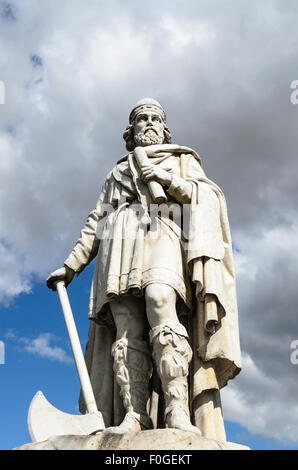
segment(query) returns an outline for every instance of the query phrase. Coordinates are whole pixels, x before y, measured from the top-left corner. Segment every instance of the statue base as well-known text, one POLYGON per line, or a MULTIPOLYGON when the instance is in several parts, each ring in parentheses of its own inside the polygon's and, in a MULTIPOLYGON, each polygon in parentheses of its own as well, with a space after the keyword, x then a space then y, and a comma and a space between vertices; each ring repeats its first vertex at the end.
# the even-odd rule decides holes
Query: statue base
POLYGON ((16 448, 13 450, 102 450, 106 451, 139 450, 145 450, 149 451, 156 450, 185 450, 189 451, 196 450, 250 450, 249 447, 235 443, 229 442, 221 442, 203 437, 198 436, 194 433, 175 429, 156 429, 132 433, 127 433, 123 435, 112 433, 102 432, 96 435, 82 436, 73 435, 53 436, 42 442, 29 443, 16 448))

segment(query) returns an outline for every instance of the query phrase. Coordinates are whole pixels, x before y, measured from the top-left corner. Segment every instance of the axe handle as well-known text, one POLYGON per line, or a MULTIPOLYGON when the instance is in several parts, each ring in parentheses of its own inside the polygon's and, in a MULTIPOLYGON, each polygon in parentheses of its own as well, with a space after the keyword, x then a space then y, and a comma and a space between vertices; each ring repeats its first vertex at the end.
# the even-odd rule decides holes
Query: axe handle
POLYGON ((69 338, 81 386, 86 406, 88 413, 94 413, 99 414, 96 403, 86 365, 81 346, 77 331, 69 301, 64 281, 57 281, 56 286, 57 290, 69 338))

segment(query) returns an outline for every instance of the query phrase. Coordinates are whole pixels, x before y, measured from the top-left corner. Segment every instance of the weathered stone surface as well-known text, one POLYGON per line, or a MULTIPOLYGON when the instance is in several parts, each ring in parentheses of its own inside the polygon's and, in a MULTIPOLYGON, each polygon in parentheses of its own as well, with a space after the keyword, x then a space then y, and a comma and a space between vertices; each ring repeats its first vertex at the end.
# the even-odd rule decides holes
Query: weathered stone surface
POLYGON ((228 442, 222 442, 201 437, 195 433, 173 429, 158 429, 156 430, 151 430, 134 433, 129 433, 122 435, 104 432, 100 434, 91 436, 76 436, 72 435, 64 436, 54 436, 43 442, 25 444, 13 450, 189 450, 249 450, 249 448, 239 444, 228 442))
POLYGON ((55 448, 68 445, 92 446, 96 448, 151 449, 153 445, 160 449, 175 449, 183 444, 195 449, 208 448, 225 448, 226 437, 220 399, 220 390, 241 371, 241 359, 233 252, 226 203, 221 189, 205 175, 199 155, 193 149, 171 143, 171 134, 166 124, 166 114, 159 102, 151 98, 144 98, 137 102, 129 116, 129 124, 123 135, 128 153, 120 159, 107 176, 95 207, 90 213, 77 241, 62 267, 52 273, 47 280, 48 287, 58 292, 68 329, 82 388, 80 407, 83 418, 67 418, 68 423, 85 421, 86 413, 102 413, 107 430, 102 436, 90 438, 57 438, 58 434, 78 434, 75 429, 65 429, 61 413, 53 411, 51 425, 39 413, 31 415, 31 423, 35 423, 36 440, 53 438, 46 444, 55 448), (91 320, 85 357, 88 369, 86 373, 77 336, 64 286, 68 285, 96 256, 96 260, 90 297, 88 316, 91 320), (141 430, 155 428, 167 426, 170 431, 160 430, 139 434, 141 430), (122 435, 107 437, 107 432, 122 435))

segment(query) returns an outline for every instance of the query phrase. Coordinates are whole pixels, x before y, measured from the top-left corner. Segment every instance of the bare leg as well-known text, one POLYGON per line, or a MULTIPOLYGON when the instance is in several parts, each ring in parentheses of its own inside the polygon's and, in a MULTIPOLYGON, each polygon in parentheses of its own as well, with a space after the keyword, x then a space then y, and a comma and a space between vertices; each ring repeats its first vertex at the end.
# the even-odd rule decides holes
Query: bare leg
POLYGON ((164 394, 166 407, 165 412, 165 422, 168 427, 194 432, 201 435, 200 430, 191 424, 189 412, 188 397, 188 384, 187 380, 189 364, 192 357, 192 351, 187 340, 188 336, 187 332, 183 326, 179 321, 176 310, 176 291, 168 285, 155 283, 148 286, 145 291, 146 308, 148 321, 152 329, 149 336, 153 346, 153 356, 162 385, 164 394))
POLYGON ((130 340, 142 340, 146 326, 145 307, 143 299, 131 296, 126 296, 124 297, 120 297, 110 302, 110 306, 117 332, 116 340, 127 338, 130 340))
POLYGON ((112 348, 112 354, 114 358, 114 366, 115 378, 120 388, 120 392, 126 412, 125 418, 119 426, 109 428, 105 431, 121 434, 128 432, 135 432, 153 427, 151 421, 147 413, 146 407, 149 396, 149 382, 152 372, 152 365, 151 354, 148 347, 148 342, 143 339, 146 326, 145 307, 144 300, 136 298, 132 297, 121 297, 110 303, 110 306, 116 326, 117 332, 116 340, 112 348))
POLYGON ((176 310, 176 302, 177 296, 176 291, 172 287, 165 284, 160 284, 155 283, 148 285, 145 291, 146 311, 149 324, 153 328, 160 325, 168 322, 173 323, 179 323, 179 321, 176 310))

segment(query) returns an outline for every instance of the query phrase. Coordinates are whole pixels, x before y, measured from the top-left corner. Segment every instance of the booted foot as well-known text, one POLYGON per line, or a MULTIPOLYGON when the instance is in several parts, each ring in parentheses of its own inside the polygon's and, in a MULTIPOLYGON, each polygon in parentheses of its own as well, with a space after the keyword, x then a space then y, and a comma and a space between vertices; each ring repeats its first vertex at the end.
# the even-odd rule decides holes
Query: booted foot
POLYGON ((200 436, 201 436, 201 431, 196 426, 192 425, 189 417, 187 412, 181 407, 175 407, 170 410, 166 416, 166 424, 168 428, 173 428, 190 432, 193 432, 200 436))
POLYGON ((149 416, 141 415, 137 413, 131 411, 126 414, 124 419, 120 425, 111 427, 105 429, 104 433, 123 434, 134 432, 138 432, 144 430, 153 428, 152 422, 149 416))

